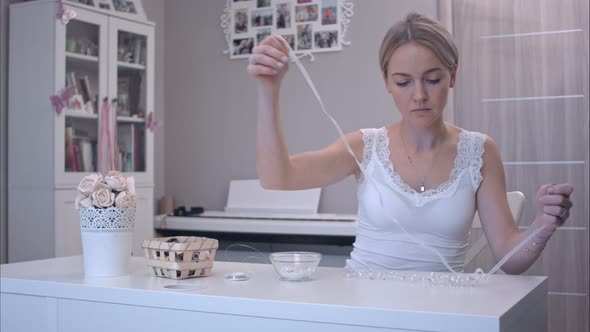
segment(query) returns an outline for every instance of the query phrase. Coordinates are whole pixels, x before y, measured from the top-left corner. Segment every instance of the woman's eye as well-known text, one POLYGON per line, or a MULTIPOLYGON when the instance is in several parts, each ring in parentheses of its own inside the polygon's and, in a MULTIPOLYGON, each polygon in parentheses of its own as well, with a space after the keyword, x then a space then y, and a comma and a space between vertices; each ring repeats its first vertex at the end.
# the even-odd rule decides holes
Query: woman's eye
POLYGON ((396 82, 396 86, 397 85, 401 87, 404 87, 408 85, 409 83, 409 81, 404 81, 402 82, 396 82))
POLYGON ((426 79, 427 83, 435 85, 433 84, 436 84, 440 82, 440 79, 426 79))

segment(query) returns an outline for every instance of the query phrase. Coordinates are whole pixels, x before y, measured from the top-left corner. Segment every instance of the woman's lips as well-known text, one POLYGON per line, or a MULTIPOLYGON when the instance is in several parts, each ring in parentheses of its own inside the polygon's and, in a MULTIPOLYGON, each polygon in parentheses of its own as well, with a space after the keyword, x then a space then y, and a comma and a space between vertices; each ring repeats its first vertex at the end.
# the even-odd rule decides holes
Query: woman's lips
POLYGON ((410 112, 422 112, 429 111, 432 109, 426 108, 417 108, 419 109, 415 109, 410 112))

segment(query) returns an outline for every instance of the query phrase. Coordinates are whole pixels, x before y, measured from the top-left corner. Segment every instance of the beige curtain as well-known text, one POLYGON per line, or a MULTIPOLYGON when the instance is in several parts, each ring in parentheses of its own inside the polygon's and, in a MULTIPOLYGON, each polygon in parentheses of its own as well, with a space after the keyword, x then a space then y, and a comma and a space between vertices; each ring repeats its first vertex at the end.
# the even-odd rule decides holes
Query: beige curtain
MULTIPOLYGON (((564 227, 558 230, 546 248, 544 254, 526 274, 549 276, 549 331, 588 331, 589 246, 588 213, 589 191, 589 56, 588 45, 589 9, 587 0, 519 0, 457 0, 452 2, 452 18, 453 32, 460 51, 460 60, 457 85, 454 96, 454 122, 465 129, 486 133, 498 143, 505 163, 507 191, 520 190, 527 196, 521 227, 526 228, 535 217, 534 196, 539 186, 545 183, 571 182, 575 187, 574 205, 571 218, 564 227)), ((494 263, 487 248, 479 254, 469 268, 480 267, 490 268, 494 263)))

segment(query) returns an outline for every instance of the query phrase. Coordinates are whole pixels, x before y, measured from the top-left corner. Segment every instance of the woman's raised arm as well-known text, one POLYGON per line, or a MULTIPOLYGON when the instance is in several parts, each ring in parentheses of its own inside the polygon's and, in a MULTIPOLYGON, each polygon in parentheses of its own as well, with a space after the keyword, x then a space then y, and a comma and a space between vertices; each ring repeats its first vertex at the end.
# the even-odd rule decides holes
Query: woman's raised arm
MULTIPOLYGON (((269 36, 254 48, 249 60, 248 73, 258 81, 257 155, 256 155, 258 175, 264 188, 282 190, 295 190, 321 187, 332 184, 350 175, 358 172, 358 167, 342 141, 338 140, 324 149, 306 152, 290 156, 285 140, 280 118, 280 87, 284 76, 288 69, 289 49, 287 42, 281 36, 269 36)), ((362 134, 358 131, 346 135, 357 158, 363 153, 362 134)))

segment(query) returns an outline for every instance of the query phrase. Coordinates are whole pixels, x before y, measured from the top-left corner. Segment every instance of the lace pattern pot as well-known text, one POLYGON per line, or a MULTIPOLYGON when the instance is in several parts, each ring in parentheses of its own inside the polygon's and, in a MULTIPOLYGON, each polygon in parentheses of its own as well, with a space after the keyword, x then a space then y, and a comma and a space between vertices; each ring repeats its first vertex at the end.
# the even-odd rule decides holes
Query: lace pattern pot
POLYGON ((123 209, 111 207, 104 209, 91 207, 80 209, 80 222, 84 261, 84 272, 87 277, 97 277, 120 276, 128 274, 129 260, 131 256, 133 240, 133 235, 135 215, 135 208, 127 208, 123 209))

